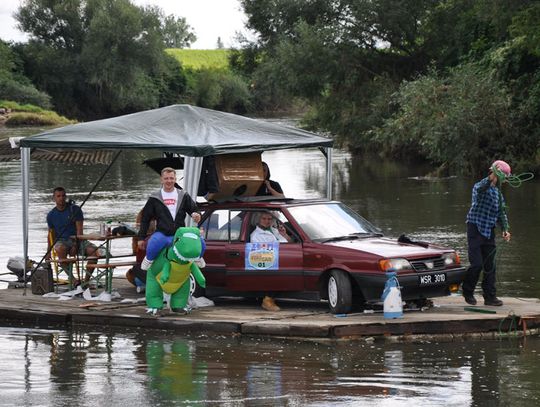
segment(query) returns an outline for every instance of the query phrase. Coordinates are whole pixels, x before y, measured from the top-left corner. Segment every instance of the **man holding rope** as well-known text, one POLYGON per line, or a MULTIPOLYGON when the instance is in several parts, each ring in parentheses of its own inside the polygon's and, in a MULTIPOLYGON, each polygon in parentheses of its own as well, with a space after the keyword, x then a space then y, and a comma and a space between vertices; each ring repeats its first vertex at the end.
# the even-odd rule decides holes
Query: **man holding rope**
POLYGON ((504 198, 500 190, 501 185, 511 174, 511 168, 505 161, 497 160, 490 167, 489 175, 474 185, 472 193, 472 204, 467 216, 467 231, 468 253, 470 265, 466 273, 462 288, 463 296, 466 302, 471 305, 476 305, 477 301, 474 296, 474 291, 483 268, 482 288, 485 306, 502 306, 504 302, 496 297, 496 279, 495 274, 496 270, 495 257, 496 252, 495 235, 495 227, 498 222, 502 229, 502 236, 505 241, 510 241, 511 237, 504 198))

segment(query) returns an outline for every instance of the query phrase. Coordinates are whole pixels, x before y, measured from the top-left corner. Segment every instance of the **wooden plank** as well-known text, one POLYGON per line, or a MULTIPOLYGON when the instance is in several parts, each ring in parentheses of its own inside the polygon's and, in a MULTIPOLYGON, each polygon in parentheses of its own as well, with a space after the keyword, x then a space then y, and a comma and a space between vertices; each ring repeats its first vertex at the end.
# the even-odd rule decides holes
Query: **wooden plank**
POLYGON ((104 263, 91 263, 86 265, 86 268, 92 270, 98 268, 114 268, 124 266, 133 266, 137 264, 137 262, 135 261, 127 261, 125 262, 104 263))

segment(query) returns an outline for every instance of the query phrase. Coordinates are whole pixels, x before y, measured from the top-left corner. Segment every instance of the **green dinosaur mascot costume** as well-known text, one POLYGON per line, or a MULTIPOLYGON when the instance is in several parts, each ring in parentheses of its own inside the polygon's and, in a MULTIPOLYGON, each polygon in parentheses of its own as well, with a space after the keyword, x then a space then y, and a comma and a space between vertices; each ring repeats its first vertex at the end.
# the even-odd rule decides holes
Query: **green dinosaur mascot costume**
POLYGON ((146 301, 149 313, 156 315, 163 307, 163 292, 171 294, 170 305, 172 312, 188 312, 189 308, 187 305, 189 296, 190 286, 189 278, 191 273, 199 285, 205 288, 205 279, 195 261, 201 257, 202 245, 199 229, 194 227, 182 227, 177 229, 171 246, 162 250, 152 264, 148 272, 146 284, 146 301))

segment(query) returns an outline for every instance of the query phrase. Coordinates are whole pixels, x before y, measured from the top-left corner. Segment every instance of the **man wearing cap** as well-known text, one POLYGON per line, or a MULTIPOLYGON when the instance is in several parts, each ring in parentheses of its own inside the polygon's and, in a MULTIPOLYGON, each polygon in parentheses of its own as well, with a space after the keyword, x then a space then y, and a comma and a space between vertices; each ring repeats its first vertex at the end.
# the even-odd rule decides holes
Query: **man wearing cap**
POLYGON ((477 304, 474 294, 475 287, 479 279, 480 273, 483 269, 482 287, 485 306, 502 306, 503 302, 496 297, 495 274, 496 270, 495 259, 496 250, 495 239, 495 227, 498 222, 502 229, 502 236, 505 241, 509 241, 511 237, 509 230, 508 220, 505 209, 505 202, 500 187, 507 177, 511 175, 511 168, 506 162, 499 160, 494 162, 490 168, 489 175, 474 185, 472 193, 472 204, 467 216, 467 231, 468 253, 470 265, 466 273, 462 288, 463 295, 466 302, 471 305, 477 304))

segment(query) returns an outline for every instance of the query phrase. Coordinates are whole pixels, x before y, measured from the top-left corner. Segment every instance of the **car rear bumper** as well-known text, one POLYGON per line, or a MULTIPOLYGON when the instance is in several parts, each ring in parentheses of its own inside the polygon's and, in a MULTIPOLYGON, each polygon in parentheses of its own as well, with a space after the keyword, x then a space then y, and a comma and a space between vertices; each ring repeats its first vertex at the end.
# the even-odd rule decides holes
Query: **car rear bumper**
MULTIPOLYGON (((446 296, 450 294, 450 285, 462 283, 465 276, 466 269, 463 267, 453 269, 397 275, 401 291, 402 300, 406 301, 446 296), (434 281, 440 278, 441 274, 444 274, 444 282, 438 281, 434 281), (425 283, 421 284, 421 279, 425 283)), ((376 302, 381 301, 381 297, 386 283, 386 278, 385 274, 381 272, 380 274, 359 274, 351 273, 352 277, 363 294, 364 298, 367 302, 376 302)))

